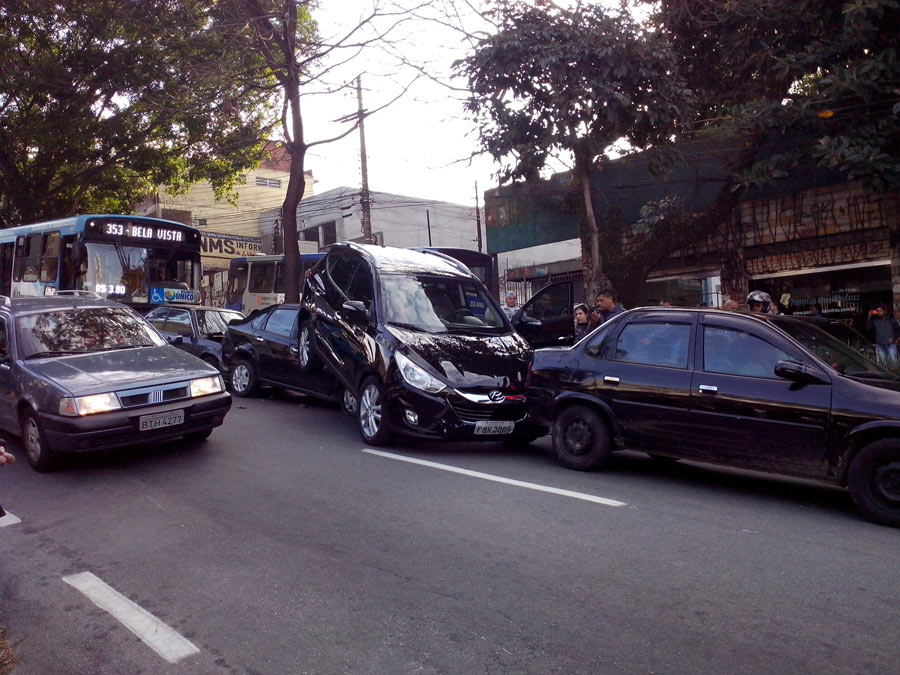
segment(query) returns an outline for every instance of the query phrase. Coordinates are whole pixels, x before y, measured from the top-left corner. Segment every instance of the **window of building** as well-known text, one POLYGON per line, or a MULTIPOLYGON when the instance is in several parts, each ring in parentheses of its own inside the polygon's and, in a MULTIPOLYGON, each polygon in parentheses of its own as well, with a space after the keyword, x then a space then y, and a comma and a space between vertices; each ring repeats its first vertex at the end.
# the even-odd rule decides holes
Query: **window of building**
POLYGON ((326 247, 337 242, 336 233, 336 222, 332 221, 321 225, 321 229, 322 233, 321 242, 322 247, 326 247))
POLYGON ((256 186, 275 188, 281 188, 281 181, 280 179, 257 176, 256 179, 256 186))

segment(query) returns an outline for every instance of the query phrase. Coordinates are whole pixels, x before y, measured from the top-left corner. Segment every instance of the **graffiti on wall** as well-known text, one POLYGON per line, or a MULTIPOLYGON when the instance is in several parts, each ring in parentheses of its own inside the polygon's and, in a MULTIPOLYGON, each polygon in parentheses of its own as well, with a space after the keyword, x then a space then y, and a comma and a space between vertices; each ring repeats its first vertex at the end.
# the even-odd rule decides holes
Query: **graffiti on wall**
POLYGON ((761 275, 784 271, 802 270, 811 268, 873 260, 890 257, 890 250, 886 241, 874 241, 836 246, 808 251, 782 253, 747 259, 746 264, 746 270, 749 275, 761 275))

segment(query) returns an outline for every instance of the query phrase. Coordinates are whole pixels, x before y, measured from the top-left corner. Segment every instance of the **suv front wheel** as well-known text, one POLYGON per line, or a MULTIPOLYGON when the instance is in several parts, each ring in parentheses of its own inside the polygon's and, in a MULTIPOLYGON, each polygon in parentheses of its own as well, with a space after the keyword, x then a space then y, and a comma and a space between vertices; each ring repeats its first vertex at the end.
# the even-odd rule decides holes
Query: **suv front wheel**
POLYGON ((303 373, 311 373, 319 369, 322 363, 315 352, 313 341, 314 333, 312 323, 308 318, 302 322, 298 339, 298 352, 299 370, 303 373))
POLYGON ((885 439, 873 443, 863 448, 853 460, 849 470, 848 483, 851 495, 860 512, 869 520, 881 524, 900 527, 900 439, 885 439))
POLYGON ((365 442, 371 445, 380 446, 388 443, 391 435, 387 427, 387 409, 384 394, 384 386, 377 377, 370 376, 363 382, 358 398, 358 417, 360 432, 365 442))

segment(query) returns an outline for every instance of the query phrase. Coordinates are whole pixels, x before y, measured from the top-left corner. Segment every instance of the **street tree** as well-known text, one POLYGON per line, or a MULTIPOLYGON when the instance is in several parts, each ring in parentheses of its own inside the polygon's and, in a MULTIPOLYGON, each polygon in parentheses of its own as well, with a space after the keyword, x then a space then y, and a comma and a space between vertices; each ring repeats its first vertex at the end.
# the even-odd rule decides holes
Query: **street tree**
POLYGON ((285 302, 298 302, 302 282, 299 278, 299 257, 297 207, 305 191, 305 159, 310 148, 340 140, 356 130, 365 118, 388 106, 402 96, 416 78, 397 86, 397 92, 388 101, 364 110, 360 107, 340 120, 344 124, 339 131, 328 137, 310 139, 305 128, 303 112, 307 100, 314 96, 337 95, 352 88, 357 77, 341 80, 336 71, 347 71, 354 61, 372 49, 390 50, 391 35, 401 24, 410 19, 421 5, 403 9, 376 1, 346 32, 335 37, 322 35, 314 18, 317 3, 309 0, 229 0, 221 4, 228 6, 236 23, 244 22, 254 50, 261 55, 277 85, 277 96, 280 100, 280 122, 285 148, 291 159, 289 182, 282 208, 281 233, 283 241, 285 302))
POLYGON ((900 7, 896 0, 740 0, 719 3, 702 0, 654 0, 653 25, 668 37, 678 55, 680 72, 698 95, 698 126, 712 128, 718 133, 774 148, 757 156, 737 177, 737 186, 748 187, 776 183, 777 179, 816 165, 833 169, 849 180, 859 181, 864 188, 878 192, 900 186, 900 7))
POLYGON ((239 176, 260 161, 271 118, 266 81, 270 74, 258 53, 246 50, 213 0, 145 0, 121 3, 110 0, 59 0, 55 2, 5 3, 0 8, 0 150, 0 220, 4 226, 81 212, 129 212, 137 201, 163 183, 176 191, 202 179, 210 181, 218 197, 230 195, 239 176))
POLYGON ((466 105, 478 124, 481 148, 502 165, 497 174, 500 184, 514 180, 535 180, 552 156, 562 156, 571 162, 582 223, 582 245, 588 291, 592 294, 608 283, 609 260, 622 254, 621 242, 612 248, 604 242, 593 199, 592 176, 603 168, 615 146, 624 143, 637 151, 666 143, 692 113, 692 93, 677 71, 675 58, 662 34, 641 28, 626 11, 604 10, 600 5, 579 3, 571 11, 548 2, 533 4, 514 1, 501 2, 490 16, 497 30, 479 40, 473 53, 458 63, 459 72, 468 79, 471 94, 466 105))

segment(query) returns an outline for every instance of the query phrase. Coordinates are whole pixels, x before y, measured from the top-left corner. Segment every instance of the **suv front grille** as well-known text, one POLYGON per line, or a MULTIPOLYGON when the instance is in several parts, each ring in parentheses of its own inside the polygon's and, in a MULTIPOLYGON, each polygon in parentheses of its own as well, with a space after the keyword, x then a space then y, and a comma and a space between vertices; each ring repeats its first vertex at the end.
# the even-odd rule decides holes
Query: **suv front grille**
POLYGON ((116 392, 123 408, 128 408, 165 403, 190 398, 190 382, 178 382, 159 386, 116 392))
POLYGON ((484 421, 516 421, 522 419, 525 415, 525 405, 521 403, 479 403, 464 401, 452 401, 451 406, 461 420, 469 422, 484 421))

